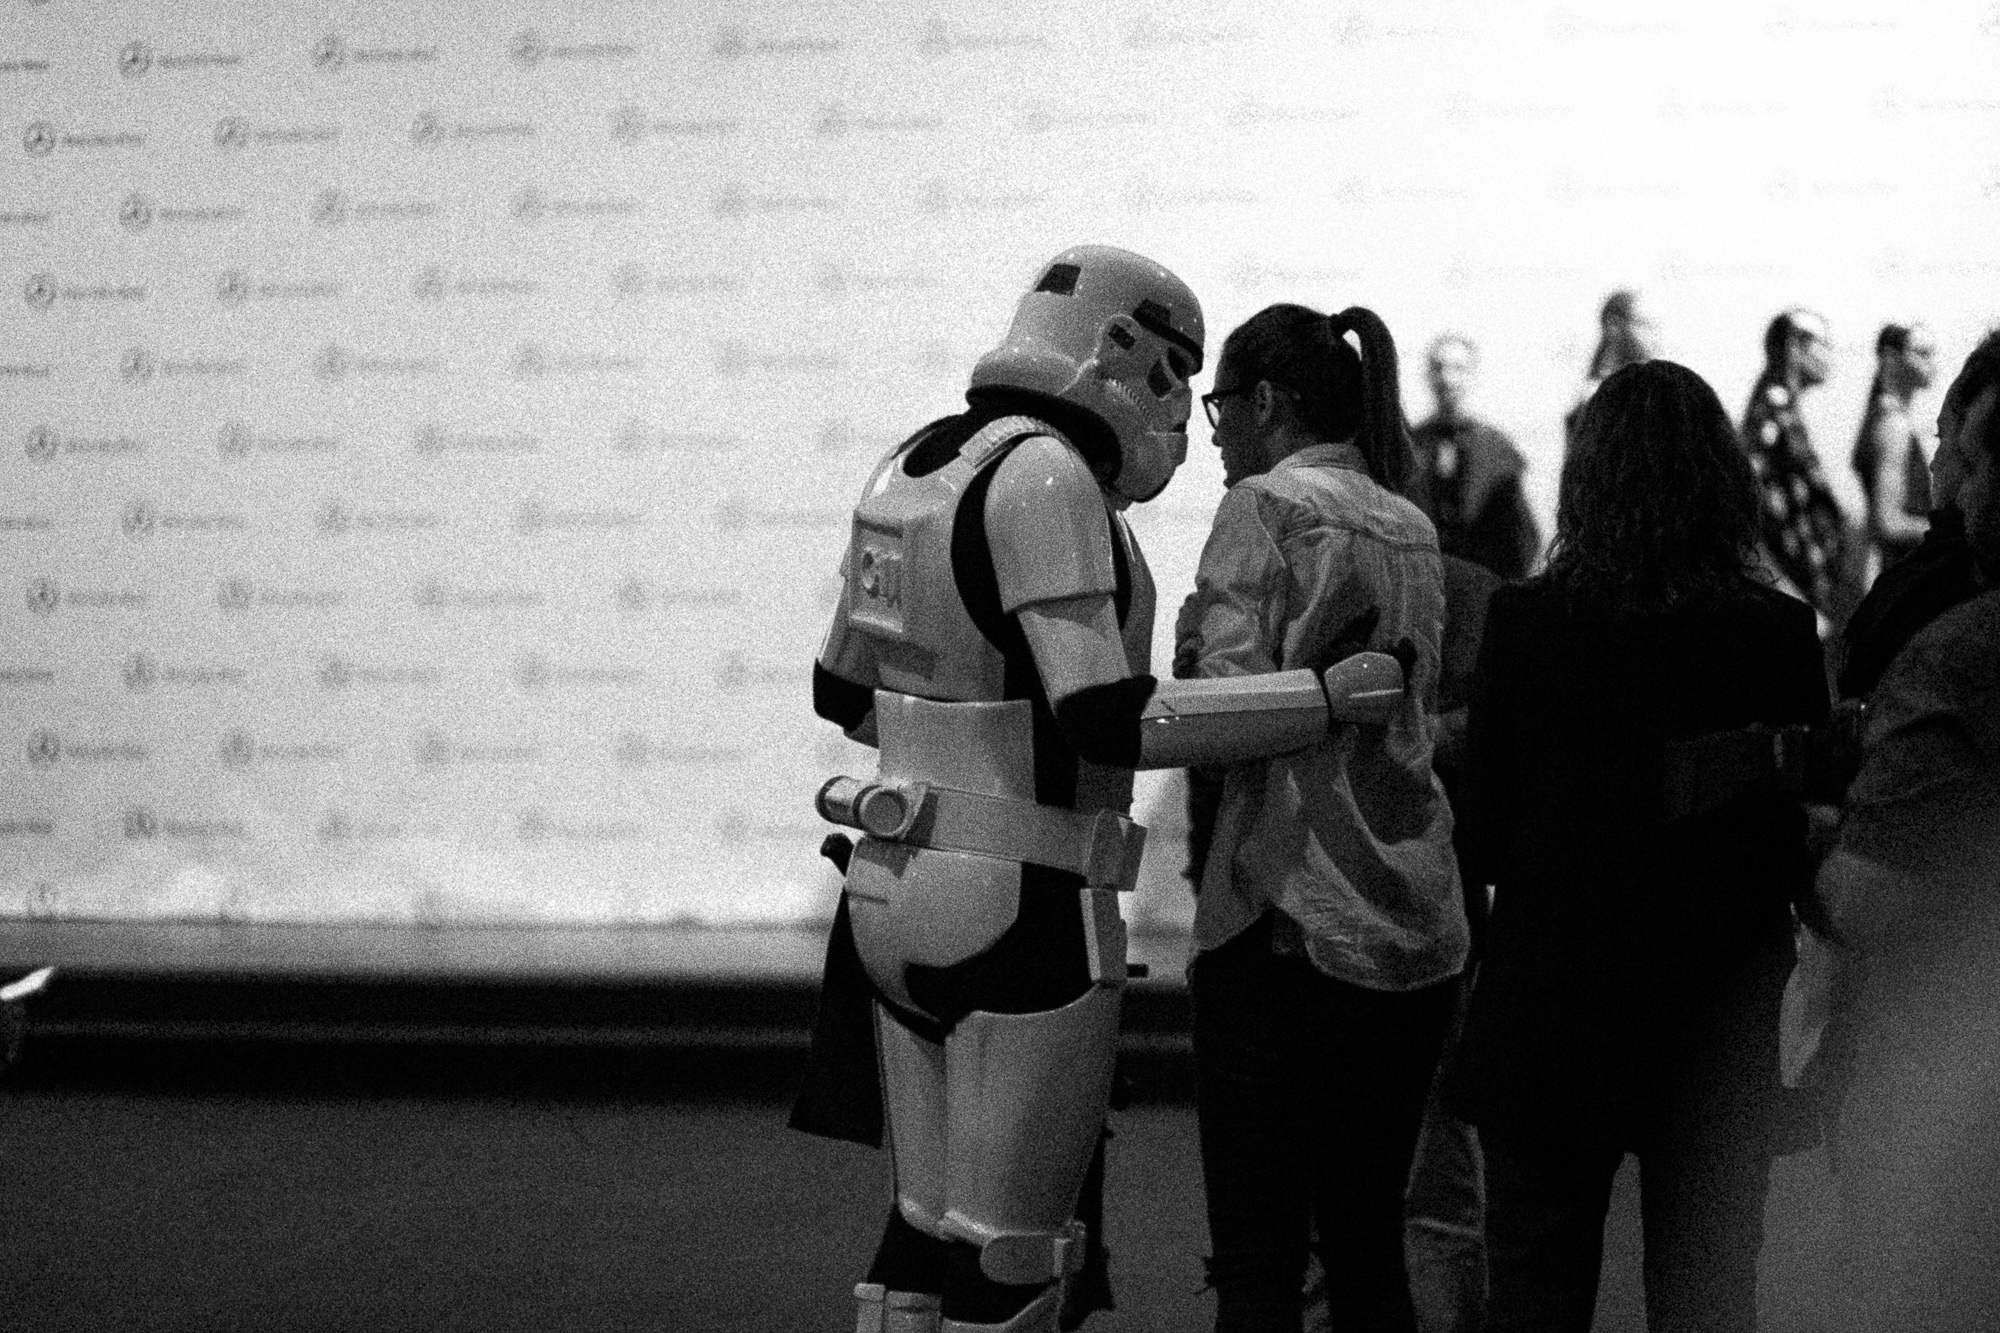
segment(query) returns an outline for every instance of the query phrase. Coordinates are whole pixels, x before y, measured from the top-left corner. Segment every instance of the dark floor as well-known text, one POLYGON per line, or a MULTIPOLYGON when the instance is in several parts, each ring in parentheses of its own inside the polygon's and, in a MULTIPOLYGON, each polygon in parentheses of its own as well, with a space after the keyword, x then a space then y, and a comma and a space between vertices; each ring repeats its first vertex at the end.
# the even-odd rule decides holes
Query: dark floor
MULTIPOLYGON (((411 1330, 851 1330, 851 1286, 865 1267, 889 1198, 885 1156, 792 1133, 783 1122, 812 1010, 816 939, 470 934, 62 927, 0 922, 0 977, 48 960, 64 968, 32 1007, 34 1029, 21 1064, 0 1083, 0 1332, 411 1330)), ((1213 1317, 1200 1285, 1205 1243, 1176 943, 1150 941, 1151 979, 1129 990, 1123 1064, 1133 1078, 1136 1103, 1113 1117, 1106 1225, 1119 1308, 1087 1324, 1094 1333, 1196 1333, 1213 1317)), ((1822 1325, 1832 1193, 1817 1153, 1780 1163, 1771 1198, 1764 1266, 1764 1333, 1815 1333, 1822 1325)), ((1639 1333, 1638 1223, 1628 1170, 1609 1221, 1597 1329, 1639 1333)))
MULTIPOLYGON (((875 1152, 809 1139, 785 1129, 780 1101, 637 1096, 637 1068, 592 1075, 584 1062, 520 1071, 455 1069, 412 1056, 373 1076, 353 1053, 265 1078, 252 1069, 193 1068, 184 1087, 158 1062, 134 1080, 109 1067, 36 1068, 34 1052, 0 1094, 0 1231, 5 1247, 3 1328, 21 1333, 61 1330, 840 1330, 853 1327, 847 1292, 866 1262, 887 1197, 886 1160, 875 1152)), ((1192 1333, 1207 1326, 1213 1303, 1198 1290, 1204 1241, 1191 1110, 1178 1103, 1146 1103, 1117 1114, 1106 1221, 1120 1308, 1090 1321, 1095 1333, 1192 1333)), ((1765 1278, 1768 1333, 1813 1330, 1827 1188, 1816 1155, 1785 1163, 1773 1193, 1765 1278)), ((1640 1330, 1634 1202, 1624 1181, 1610 1224, 1599 1330, 1640 1330)))

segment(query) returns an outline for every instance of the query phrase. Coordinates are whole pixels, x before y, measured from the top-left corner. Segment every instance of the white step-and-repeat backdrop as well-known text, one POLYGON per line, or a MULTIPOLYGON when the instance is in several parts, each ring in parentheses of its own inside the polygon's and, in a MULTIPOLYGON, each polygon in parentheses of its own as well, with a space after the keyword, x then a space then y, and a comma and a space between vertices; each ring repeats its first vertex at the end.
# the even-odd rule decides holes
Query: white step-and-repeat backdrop
MULTIPOLYGON (((2000 308, 2000 7, 1993 4, 1210 3, 523 3, 0 0, 0 917, 535 923, 783 922, 825 917, 834 900, 808 798, 823 775, 867 760, 810 715, 807 671, 832 594, 846 508, 876 453, 953 402, 1040 260, 1075 240, 1116 242, 1169 262, 1203 294, 1217 335, 1268 301, 1376 305, 1406 343, 1414 403, 1422 344, 1453 327, 1485 349, 1479 407, 1523 444, 1546 519, 1568 409, 1609 288, 1641 288, 1665 346, 1740 404, 1767 316, 1800 301, 1831 316, 1842 356, 1809 414, 1839 485, 1882 320, 1923 318, 1953 361, 2000 308)), ((1195 462, 1141 518, 1171 620, 1220 483, 1198 427, 1195 462)), ((1141 919, 1185 914, 1165 846, 1141 919)), ((1157 780, 1141 790, 1173 822, 1157 780)))

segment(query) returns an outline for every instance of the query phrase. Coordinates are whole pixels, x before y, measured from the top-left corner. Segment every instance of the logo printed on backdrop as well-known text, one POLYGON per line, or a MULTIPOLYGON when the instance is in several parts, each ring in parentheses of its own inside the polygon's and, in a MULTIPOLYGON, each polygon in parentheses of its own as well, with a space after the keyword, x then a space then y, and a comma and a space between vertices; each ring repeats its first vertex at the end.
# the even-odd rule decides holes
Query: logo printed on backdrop
POLYGON ((245 63, 245 57, 240 53, 212 51, 160 54, 151 42, 141 39, 128 42, 117 54, 116 63, 121 75, 129 79, 139 78, 156 69, 163 72, 237 67, 245 63))
POLYGON ((37 461, 49 461, 57 455, 59 448, 59 439, 53 430, 45 425, 32 428, 27 434, 24 449, 26 456, 37 461))
POLYGON ((428 688, 440 684, 443 675, 431 666, 402 664, 362 663, 337 655, 331 655, 324 659, 316 671, 316 678, 323 690, 337 692, 357 687, 376 688, 428 688))
POLYGON ((146 230, 157 221, 176 224, 238 221, 247 217, 250 210, 240 205, 219 205, 156 207, 152 200, 143 194, 135 193, 126 196, 120 203, 118 219, 121 226, 135 232, 146 230))
POLYGON ((146 135, 133 131, 93 132, 62 131, 46 119, 32 122, 24 129, 22 142, 25 150, 30 156, 47 157, 59 147, 68 150, 106 150, 139 149, 145 147, 146 135))
POLYGON ((432 147, 451 141, 483 141, 533 138, 537 133, 536 125, 527 121, 447 121, 441 112, 426 110, 413 117, 410 131, 412 142, 419 147, 432 147))
POLYGON ((661 766, 677 767, 703 765, 731 766, 740 764, 746 759, 746 752, 736 747, 708 744, 681 744, 659 740, 640 731, 628 731, 619 736, 612 750, 613 761, 620 767, 634 769, 661 766))
POLYGON ((121 665, 121 677, 127 691, 138 693, 147 692, 162 684, 189 687, 241 686, 248 682, 249 676, 245 669, 229 666, 192 666, 177 664, 161 664, 148 653, 141 651, 130 654, 121 665))
POLYGON ((287 457, 322 456, 342 452, 342 440, 333 436, 278 436, 260 435, 241 422, 231 421, 223 424, 217 431, 217 450, 224 458, 244 458, 254 453, 287 457))
POLYGON ((673 271, 655 276, 643 262, 629 261, 616 266, 612 271, 612 283, 621 296, 636 297, 651 292, 680 296, 713 293, 733 293, 747 290, 749 283, 741 273, 713 272, 706 273, 673 271))
POLYGON ((430 265, 418 270, 413 277, 411 286, 412 294, 419 301, 436 302, 451 296, 482 297, 526 297, 538 295, 544 285, 534 278, 475 278, 450 276, 442 266, 430 265))
POLYGON ((575 61, 628 59, 638 55, 638 48, 632 44, 607 42, 552 44, 537 31, 530 29, 519 32, 508 44, 508 55, 517 65, 531 69, 549 60, 575 61))
POLYGON ((476 766, 538 765, 544 761, 540 746, 530 743, 513 743, 509 744, 462 742, 437 729, 425 729, 416 736, 413 743, 414 762, 420 767, 435 768, 457 765, 476 766))
POLYGON ((241 377, 250 373, 247 361, 206 358, 161 358, 145 348, 130 348, 120 355, 119 375, 127 384, 146 385, 158 378, 241 377))
POLYGON ((46 226, 53 222, 54 214, 46 210, 0 210, 0 226, 30 227, 35 226, 46 226))
POLYGON ((439 529, 445 526, 444 514, 436 511, 355 507, 336 498, 323 503, 315 514, 315 526, 321 534, 331 537, 341 537, 357 533, 418 532, 439 529))
POLYGON ((376 842, 405 840, 410 835, 405 825, 385 821, 360 819, 345 810, 329 809, 324 814, 315 829, 315 835, 322 843, 338 843, 352 841, 365 841, 376 842))
POLYGON ((44 515, 30 513, 24 514, 12 514, 0 513, 0 534, 24 532, 49 532, 55 530, 55 523, 53 519, 44 515))
POLYGON ((1357 108, 1344 105, 1287 104, 1277 105, 1264 102, 1254 92, 1243 98, 1229 113, 1230 124, 1241 126, 1284 124, 1314 124, 1333 123, 1356 118, 1361 114, 1357 108))
POLYGON ((711 57, 723 60, 737 60, 760 56, 808 56, 834 54, 842 50, 844 44, 838 39, 805 35, 787 38, 753 38, 742 25, 729 24, 717 28, 709 48, 711 57))
POLYGON ((936 58, 954 54, 977 53, 995 53, 1012 50, 1043 50, 1050 44, 1046 37, 1037 33, 968 32, 955 30, 942 19, 932 18, 916 45, 923 54, 936 58))
POLYGON ((263 763, 303 763, 342 762, 350 756, 350 746, 333 742, 263 742, 245 730, 237 729, 223 734, 218 749, 218 756, 223 765, 241 768, 263 763))
POLYGON ((1571 8, 1563 7, 1554 11, 1549 20, 1548 33, 1557 40, 1589 38, 1667 38, 1681 35, 1685 30, 1682 25, 1664 21, 1607 21, 1588 17, 1571 8))
POLYGON ((310 220, 317 225, 329 228, 343 227, 353 223, 390 222, 421 220, 435 216, 440 208, 435 202, 422 200, 355 200, 338 188, 328 188, 320 191, 315 197, 309 211, 310 220))
POLYGON ((851 292, 875 294, 899 291, 934 290, 939 284, 933 275, 922 271, 904 272, 867 272, 848 269, 833 263, 822 264, 814 282, 819 290, 831 296, 843 296, 851 292))
POLYGON ((1129 48, 1144 50, 1150 49, 1195 48, 1242 44, 1253 40, 1259 35, 1252 29, 1203 28, 1173 23, 1156 15, 1148 15, 1135 20, 1127 31, 1124 44, 1129 48))
POLYGON ((548 376, 577 377, 640 372, 646 368, 644 359, 635 355, 616 353, 564 353, 552 355, 540 344, 531 342, 520 345, 510 362, 510 371, 515 378, 532 380, 548 376))
POLYGON ((616 452, 628 454, 683 453, 718 454, 732 452, 743 446, 742 437, 726 432, 674 432, 664 430, 638 419, 629 419, 614 441, 616 452))
POLYGON ((514 528, 523 535, 535 535, 548 532, 605 532, 637 528, 643 525, 646 516, 643 511, 612 509, 550 509, 537 500, 522 500, 515 511, 514 528))
POLYGON ((312 372, 316 378, 328 382, 359 378, 416 377, 442 374, 446 368, 440 356, 390 356, 360 352, 329 344, 321 349, 313 359, 312 372))
POLYGON ((1250 205, 1257 203, 1257 196, 1247 188, 1224 186, 1164 186, 1149 176, 1139 176, 1132 179, 1123 195, 1125 207, 1137 212, 1164 211, 1184 212, 1209 208, 1250 205))
POLYGON ((92 742, 66 741, 53 730, 39 729, 30 735, 26 743, 26 757, 31 768, 46 771, 64 762, 89 764, 96 763, 147 763, 154 757, 151 747, 135 741, 100 741, 92 742))
POLYGON ((939 116, 920 114, 886 115, 856 115, 850 112, 843 103, 822 104, 815 121, 814 132, 821 137, 842 137, 851 133, 932 133, 944 129, 944 120, 939 116))
POLYGON ((1900 25, 1888 20, 1839 19, 1819 17, 1802 17, 1789 5, 1774 6, 1764 25, 1765 35, 1775 38, 1788 38, 1809 35, 1819 36, 1864 34, 1879 35, 1896 31, 1900 25))
POLYGON ((418 584, 412 594, 412 602, 417 608, 429 610, 470 610, 481 611, 539 609, 548 605, 549 599, 545 591, 538 588, 506 587, 483 587, 454 584, 441 579, 429 579, 418 584))
POLYGON ((32 613, 44 616, 52 615, 63 606, 87 610, 143 610, 148 604, 148 594, 134 590, 93 588, 65 590, 55 579, 41 577, 30 581, 26 589, 26 603, 32 613))
POLYGON ((542 810, 531 808, 520 812, 517 818, 518 839, 523 842, 609 843, 616 842, 653 841, 653 836, 643 823, 626 820, 575 820, 552 817, 542 810))
POLYGON ((425 423, 417 428, 413 436, 412 450, 420 455, 435 456, 447 454, 495 455, 515 455, 538 452, 541 447, 540 440, 531 433, 523 432, 485 434, 468 432, 448 432, 437 423, 425 423))
POLYGON ((217 606, 225 612, 242 615, 258 609, 281 610, 330 610, 344 605, 348 599, 346 592, 340 589, 261 585, 242 579, 228 579, 219 584, 217 590, 217 606))
POLYGON ((330 33, 315 41, 309 50, 309 60, 313 68, 325 71, 336 72, 360 65, 400 65, 437 63, 441 56, 436 47, 412 47, 366 48, 353 46, 337 33, 330 33))
POLYGON ((0 667, 0 686, 15 687, 54 685, 57 679, 56 672, 51 668, 15 666, 17 667, 0 667))
POLYGON ((0 75, 15 74, 34 74, 49 73, 51 66, 48 60, 37 57, 9 57, 0 59, 0 75))
POLYGON ((750 344, 735 339, 716 344, 713 362, 714 373, 720 378, 734 378, 750 373, 827 375, 839 372, 848 364, 844 354, 830 350, 803 349, 780 351, 753 350, 750 344))
POLYGON ((641 200, 628 196, 612 196, 589 198, 571 198, 551 197, 535 187, 526 187, 514 194, 509 203, 509 211, 516 220, 526 225, 537 225, 550 221, 604 217, 623 217, 637 215, 641 210, 641 200))
POLYGON ((128 809, 121 817, 122 834, 128 839, 145 840, 160 838, 189 839, 240 838, 247 835, 247 825, 240 819, 192 819, 172 816, 160 817, 148 807, 140 806, 128 809))
POLYGON ((334 125, 258 127, 242 116, 229 116, 218 121, 213 134, 214 145, 219 149, 232 152, 252 147, 290 147, 333 144, 341 140, 342 128, 334 125))
POLYGON ((629 103, 620 106, 613 116, 609 133, 614 141, 633 145, 649 138, 692 139, 719 139, 735 135, 741 127, 741 120, 730 118, 654 119, 642 106, 629 103))
POLYGON ((639 614, 654 611, 711 609, 740 605, 743 600, 742 589, 732 588, 666 585, 653 586, 634 574, 616 585, 612 596, 619 608, 630 613, 639 614))
POLYGON ((932 178, 924 184, 918 207, 923 212, 936 215, 976 213, 983 214, 1023 213, 1039 208, 1048 198, 1047 193, 1028 190, 1010 191, 981 191, 964 188, 942 178, 932 178))
POLYGON ((65 302, 133 302, 147 300, 151 292, 146 285, 137 283, 81 285, 76 284, 62 285, 54 275, 41 272, 28 279, 24 289, 24 298, 29 307, 41 310, 50 309, 59 298, 65 302))
MULTIPOLYGON (((8 816, 0 819, 0 837, 53 837, 57 831, 54 820, 37 816, 8 816)), ((53 893, 53 885, 46 882, 37 882, 34 888, 35 899, 30 901, 29 916, 39 915, 39 900, 53 893)))
POLYGON ((1081 108, 1054 102, 1033 102, 1016 112, 1015 123, 1017 131, 1024 134, 1072 133, 1123 129, 1151 124, 1153 117, 1144 111, 1123 111, 1100 108, 1081 108))
POLYGON ((734 218, 801 213, 833 212, 844 208, 840 200, 825 196, 772 194, 752 191, 740 183, 731 182, 724 185, 717 194, 713 209, 717 216, 734 218))
POLYGON ((516 658, 513 673, 514 684, 523 693, 540 693, 553 689, 624 687, 641 685, 646 676, 641 668, 602 665, 552 663, 546 655, 530 651, 516 658))

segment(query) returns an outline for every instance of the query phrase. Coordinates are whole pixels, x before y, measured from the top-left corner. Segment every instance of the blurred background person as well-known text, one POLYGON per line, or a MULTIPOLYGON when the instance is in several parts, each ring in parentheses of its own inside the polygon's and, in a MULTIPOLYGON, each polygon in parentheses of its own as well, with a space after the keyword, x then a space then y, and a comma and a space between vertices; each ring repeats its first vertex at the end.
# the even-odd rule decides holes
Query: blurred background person
POLYGON ((1769 322, 1764 337, 1765 365, 1752 391, 1741 426, 1741 436, 1757 486, 1760 506, 1760 538, 1764 556, 1785 587, 1810 604, 1820 614, 1822 633, 1838 632, 1860 597, 1859 545, 1852 540, 1845 518, 1827 483, 1800 411, 1800 397, 1826 380, 1830 345, 1825 321, 1815 313, 1795 308, 1780 313, 1769 322))
POLYGON ((1946 611, 1978 594, 1979 585, 1958 502, 1965 471, 1960 451, 1945 447, 1960 429, 1968 409, 1987 387, 2000 383, 2000 332, 1993 332, 1975 348, 1945 394, 1937 415, 1939 445, 1929 467, 1928 490, 1932 505, 1925 537, 1908 557, 1883 571, 1850 619, 1843 636, 1838 691, 1843 700, 1861 700, 1870 695, 1893 659, 1917 632, 1946 611))
POLYGON ((1873 690, 1861 769, 1848 789, 1838 844, 1818 873, 1820 919, 1839 951, 1835 1012, 1849 1034, 1848 1078, 1832 1141, 1842 1201, 1842 1262, 1855 1328, 1870 1332, 1990 1329, 2000 1290, 1992 1261, 2000 1246, 2000 970, 2000 339, 1988 336, 1947 395, 1934 474, 1956 501, 1979 586, 1979 594, 1944 612, 1909 639, 1873 690))
POLYGON ((1866 509, 1866 534, 1884 570, 1910 554, 1923 539, 1931 506, 1927 464, 1911 410, 1913 396, 1933 383, 1935 348, 1927 329, 1889 323, 1880 330, 1876 343, 1876 369, 1851 461, 1862 488, 1866 509))
POLYGON ((1441 552, 1477 563, 1505 580, 1525 576, 1540 554, 1541 538, 1523 491, 1524 457, 1507 436, 1467 411, 1467 402, 1478 368, 1478 350, 1466 336, 1449 332, 1432 341, 1427 358, 1427 380, 1436 406, 1433 414, 1412 430, 1414 470, 1407 493, 1434 523, 1441 552))
POLYGON ((1753 1329, 1764 1200, 1785 1110, 1778 1065, 1778 1006, 1793 959, 1791 904, 1810 883, 1803 812, 1784 794, 1751 794, 1670 823, 1663 793, 1666 742, 1754 724, 1820 723, 1828 713, 1820 645, 1811 610, 1756 578, 1757 495, 1733 427, 1710 386, 1677 363, 1653 360, 1616 372, 1586 405, 1561 483, 1555 542, 1539 577, 1496 590, 1489 605, 1470 710, 1468 820, 1474 869, 1496 893, 1462 1040, 1446 1079, 1446 1103, 1477 1126, 1486 1164, 1487 1330, 1586 1333, 1592 1321, 1611 1184, 1627 1152, 1639 1158, 1647 1322, 1654 1331, 1753 1329))
POLYGON ((1606 297, 1599 311, 1600 335, 1576 402, 1564 420, 1566 452, 1572 442, 1583 406, 1601 383, 1619 369, 1648 360, 1656 355, 1653 323, 1644 311, 1638 291, 1631 289, 1616 289, 1606 297))

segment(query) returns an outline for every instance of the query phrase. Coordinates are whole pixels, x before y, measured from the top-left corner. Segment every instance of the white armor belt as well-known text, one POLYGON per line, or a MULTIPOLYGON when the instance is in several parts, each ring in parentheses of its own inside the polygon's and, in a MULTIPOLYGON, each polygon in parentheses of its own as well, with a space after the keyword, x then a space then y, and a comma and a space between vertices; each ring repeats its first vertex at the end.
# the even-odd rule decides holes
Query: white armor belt
POLYGON ((1089 814, 919 782, 887 783, 842 776, 827 781, 815 800, 820 814, 829 821, 860 830, 872 837, 909 846, 971 853, 1078 873, 1091 885, 1128 892, 1135 884, 1145 839, 1145 828, 1106 809, 1089 814))

